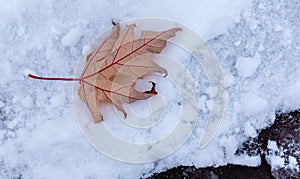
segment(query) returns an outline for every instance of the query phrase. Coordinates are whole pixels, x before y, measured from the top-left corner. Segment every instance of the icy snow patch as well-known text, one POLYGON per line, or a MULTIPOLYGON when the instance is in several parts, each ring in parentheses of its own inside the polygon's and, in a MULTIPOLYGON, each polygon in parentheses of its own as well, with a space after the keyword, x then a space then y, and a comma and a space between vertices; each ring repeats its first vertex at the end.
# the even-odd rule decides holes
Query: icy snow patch
POLYGON ((226 151, 226 155, 227 157, 231 157, 234 156, 235 153, 238 146, 238 141, 235 136, 225 136, 221 137, 219 141, 220 141, 220 146, 223 146, 224 147, 226 151))
POLYGON ((267 156, 267 160, 268 162, 271 166, 272 170, 279 168, 285 167, 284 166, 284 158, 279 156, 271 155, 269 156, 267 156))
POLYGON ((21 102, 24 108, 31 108, 32 106, 32 97, 28 95, 25 96, 25 97, 21 99, 21 102))
POLYGON ((276 141, 273 141, 269 140, 268 143, 267 148, 275 151, 278 151, 278 147, 276 141))
POLYGON ((6 104, 2 101, 0 101, 0 108, 3 108, 5 105, 6 104))
POLYGON ((72 29, 61 39, 61 44, 66 47, 70 47, 75 46, 81 37, 83 32, 83 31, 81 27, 76 27, 72 29))
POLYGON ((66 99, 64 95, 61 95, 57 94, 59 95, 53 95, 50 100, 50 103, 55 106, 61 106, 65 104, 66 103, 66 99))
POLYGON ((234 43, 235 46, 239 46, 241 43, 241 41, 239 40, 235 42, 234 43))
POLYGON ((283 94, 283 99, 284 103, 286 106, 290 106, 292 108, 296 108, 300 106, 300 92, 299 94, 300 88, 300 77, 294 79, 298 79, 298 80, 293 81, 286 89, 283 94))
POLYGON ((298 168, 297 165, 299 165, 296 158, 292 156, 289 156, 289 163, 288 167, 292 169, 297 169, 298 168))
POLYGON ((6 80, 5 78, 6 76, 7 75, 11 75, 13 73, 13 69, 12 71, 13 67, 12 65, 9 61, 3 60, 5 61, 1 61, 0 70, 0 79, 3 85, 6 80))
POLYGON ((235 156, 231 158, 230 163, 238 164, 241 165, 245 165, 246 162, 247 164, 247 166, 251 166, 255 167, 260 165, 261 163, 261 157, 259 156, 254 156, 242 155, 240 156, 235 156))
POLYGON ((254 114, 262 112, 267 110, 268 106, 267 101, 263 98, 260 97, 253 93, 246 93, 242 95, 240 105, 241 111, 242 111, 246 114, 250 115, 254 115, 254 114))
POLYGON ((253 126, 252 126, 250 122, 246 121, 248 122, 245 122, 244 127, 245 135, 255 138, 254 137, 258 136, 257 135, 257 133, 253 126))
POLYGON ((267 148, 270 149, 269 155, 266 158, 268 162, 271 166, 272 170, 275 169, 284 167, 284 157, 280 156, 281 154, 282 153, 278 153, 279 149, 275 141, 273 141, 269 140, 268 143, 267 148))
POLYGON ((253 57, 255 58, 245 57, 240 57, 238 58, 235 66, 238 72, 239 76, 243 77, 244 78, 251 77, 256 71, 261 62, 261 58, 258 56, 253 57))
POLYGON ((189 26, 201 35, 204 39, 208 39, 213 38, 217 36, 223 32, 234 23, 239 21, 240 17, 239 13, 251 5, 249 1, 242 0, 240 1, 229 0, 225 1, 215 0, 202 0, 198 1, 192 0, 186 0, 183 4, 181 1, 167 0, 163 3, 160 1, 149 1, 140 8, 135 9, 134 13, 140 17, 151 17, 155 14, 156 17, 159 17, 175 19, 180 22, 189 26), (152 10, 150 11, 145 11, 145 7, 152 10))

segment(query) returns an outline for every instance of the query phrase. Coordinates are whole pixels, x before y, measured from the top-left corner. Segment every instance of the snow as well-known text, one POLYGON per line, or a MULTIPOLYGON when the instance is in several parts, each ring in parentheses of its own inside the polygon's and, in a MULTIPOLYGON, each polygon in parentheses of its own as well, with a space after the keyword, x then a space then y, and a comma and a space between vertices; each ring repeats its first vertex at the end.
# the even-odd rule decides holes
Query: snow
MULTIPOLYGON (((269 153, 266 158, 268 162, 271 166, 272 170, 285 167, 284 159, 282 151, 279 149, 275 141, 273 141, 269 140, 268 143, 267 148, 269 149, 269 153)), ((291 162, 290 161, 290 166, 296 167, 296 165, 295 164, 291 164, 293 163, 293 158, 291 162)))
POLYGON ((246 122, 243 127, 245 131, 244 133, 246 133, 244 134, 253 138, 258 135, 257 134, 257 133, 255 129, 251 124, 250 122, 246 122))
POLYGON ((259 56, 255 56, 254 58, 244 57, 238 57, 237 61, 235 66, 238 72, 239 76, 244 77, 242 78, 250 77, 256 72, 258 67, 261 62, 261 60, 259 56))
POLYGON ((0 108, 3 108, 5 105, 6 104, 2 101, 0 101, 0 108))
POLYGON ((148 17, 162 17, 166 18, 175 19, 179 22, 189 26, 194 29, 205 39, 209 39, 215 37, 221 33, 225 29, 233 23, 238 21, 240 17, 239 12, 250 6, 250 1, 241 1, 237 2, 232 0, 220 1, 222 0, 199 0, 201 1, 188 0, 183 3, 177 1, 173 1, 169 0, 162 3, 159 1, 155 1, 147 2, 147 8, 152 9, 151 11, 148 11, 143 8, 137 8, 135 12, 137 14, 148 17), (168 13, 165 13, 164 9, 168 9, 168 13))
POLYGON ((266 111, 266 110, 268 107, 267 101, 264 99, 253 93, 244 93, 246 94, 241 94, 242 96, 240 102, 240 110, 244 112, 249 115, 254 115, 258 113, 266 111))
POLYGON ((32 106, 32 100, 30 96, 28 95, 26 95, 22 100, 21 102, 24 108, 31 108, 32 106))
POLYGON ((61 40, 61 42, 62 46, 69 47, 71 47, 77 44, 77 43, 81 37, 83 32, 83 29, 81 27, 78 27, 71 29, 66 35, 65 34, 61 40))
POLYGON ((50 103, 54 105, 55 106, 61 106, 65 104, 66 103, 65 98, 63 95, 58 95, 60 94, 56 95, 53 95, 50 99, 50 103))
POLYGON ((296 158, 292 156, 289 156, 288 161, 289 159, 289 166, 288 164, 289 168, 298 170, 299 171, 298 165, 299 167, 299 165, 296 158))
POLYGON ((260 165, 261 163, 261 158, 258 156, 249 156, 245 155, 243 156, 238 156, 232 157, 232 160, 231 158, 230 163, 233 163, 239 165, 244 165, 246 164, 244 163, 248 163, 245 165, 249 166, 255 167, 260 165))
POLYGON ((287 85, 287 87, 283 93, 283 100, 285 105, 290 107, 293 108, 297 108, 295 107, 300 106, 300 100, 299 102, 300 96, 299 92, 300 90, 300 76, 296 78, 298 80, 291 82, 291 83, 287 85))
POLYGON ((273 141, 269 140, 268 143, 267 148, 273 150, 274 151, 278 151, 278 147, 276 141, 273 141))
MULTIPOLYGON (((276 2, 271 0, 253 1, 188 0, 184 2, 171 0, 163 1, 135 1, 131 0, 123 1, 72 1, 2 0, 0 8, 0 53, 1 57, 0 74, 0 178, 16 178, 21 175, 25 178, 137 178, 150 175, 178 165, 196 165, 197 167, 225 165, 231 163, 254 166, 260 163, 260 157, 240 156, 233 155, 239 145, 248 138, 256 136, 257 132, 273 122, 275 110, 285 111, 300 108, 300 96, 299 27, 299 4, 297 0, 276 2), (111 28, 111 19, 120 22, 150 16, 171 19, 188 26, 205 39, 218 58, 224 76, 227 100, 223 120, 216 136, 205 148, 199 149, 199 138, 202 136, 216 96, 211 91, 219 89, 210 85, 203 66, 188 58, 181 51, 172 55, 181 59, 182 65, 188 69, 195 81, 199 94, 199 117, 189 138, 177 151, 162 159, 152 162, 140 164, 132 164, 108 158, 93 147, 82 134, 77 124, 73 106, 72 91, 72 84, 68 82, 53 82, 32 80, 26 77, 27 73, 49 76, 70 77, 75 76, 75 69, 79 59, 90 51, 88 44, 102 32, 111 28)), ((142 135, 118 128, 117 121, 112 120, 106 123, 122 137, 141 142, 155 140, 173 130, 177 123, 178 116, 170 115, 167 122, 161 123, 155 134, 147 132, 142 135)), ((284 159, 275 152, 266 157, 273 168, 284 167, 284 159)), ((293 156, 289 156, 289 167, 299 169, 299 165, 293 156)), ((137 110, 147 110, 147 103, 137 104, 128 107, 137 110)), ((177 93, 160 90, 171 100, 177 97, 177 93)), ((280 150, 273 141, 269 141, 268 148, 272 151, 280 150)), ((168 90, 173 89, 170 82, 164 82, 168 90)), ((171 108, 178 113, 177 100, 171 108)), ((138 111, 137 116, 143 112, 138 111)))
POLYGON ((267 161, 270 163, 272 170, 284 167, 284 159, 283 157, 272 155, 274 156, 268 156, 267 161))
POLYGON ((227 157, 231 157, 234 156, 235 151, 238 146, 238 140, 234 137, 236 136, 224 136, 220 138, 220 146, 223 146, 225 148, 226 154, 227 157))
POLYGON ((242 43, 240 42, 242 41, 238 40, 235 42, 234 43, 235 46, 238 46, 242 43))

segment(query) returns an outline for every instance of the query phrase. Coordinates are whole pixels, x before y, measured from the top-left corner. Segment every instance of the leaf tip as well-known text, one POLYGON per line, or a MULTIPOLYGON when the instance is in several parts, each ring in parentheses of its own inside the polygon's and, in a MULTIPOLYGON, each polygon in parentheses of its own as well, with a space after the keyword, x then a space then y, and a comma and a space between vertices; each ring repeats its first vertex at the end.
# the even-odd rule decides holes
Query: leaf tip
POLYGON ((158 93, 155 88, 156 87, 156 83, 155 83, 151 81, 148 82, 152 84, 152 89, 151 87, 150 91, 146 91, 143 93, 149 94, 153 94, 154 95, 158 94, 158 93))
POLYGON ((111 23, 115 26, 120 24, 118 23, 117 23, 112 19, 111 18, 111 23))
POLYGON ((94 123, 96 124, 102 122, 104 120, 102 115, 98 116, 99 115, 95 116, 93 113, 94 123))

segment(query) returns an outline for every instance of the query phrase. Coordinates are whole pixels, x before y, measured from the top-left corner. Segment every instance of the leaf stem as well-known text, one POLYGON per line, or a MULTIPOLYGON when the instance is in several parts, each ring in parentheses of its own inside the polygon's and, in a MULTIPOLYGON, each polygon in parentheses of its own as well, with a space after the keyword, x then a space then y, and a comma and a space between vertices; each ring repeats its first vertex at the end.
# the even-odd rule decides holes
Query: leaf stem
POLYGON ((83 81, 83 78, 58 78, 44 77, 32 75, 31 73, 27 75, 29 77, 35 79, 44 80, 59 81, 83 81))

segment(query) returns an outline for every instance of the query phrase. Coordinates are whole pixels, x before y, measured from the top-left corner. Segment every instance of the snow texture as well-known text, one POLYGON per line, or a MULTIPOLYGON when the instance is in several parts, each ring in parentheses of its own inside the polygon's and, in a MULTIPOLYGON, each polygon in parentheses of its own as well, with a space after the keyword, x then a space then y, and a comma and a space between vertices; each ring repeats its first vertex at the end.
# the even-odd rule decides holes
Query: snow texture
MULTIPOLYGON (((21 176, 25 178, 137 178, 180 165, 195 165, 199 167, 232 163, 247 165, 259 165, 260 158, 234 155, 235 151, 242 142, 273 122, 276 110, 286 111, 300 108, 300 63, 299 59, 300 53, 300 18, 299 14, 300 4, 298 0, 285 1, 259 0, 250 1, 188 0, 184 2, 167 0, 168 1, 135 1, 131 0, 121 1, 102 0, 72 1, 48 0, 44 1, 32 0, 2 0, 0 8, 0 54, 1 58, 0 73, 0 178, 15 178, 21 176), (47 76, 73 76, 76 65, 87 45, 104 30, 111 27, 111 18, 118 22, 148 16, 153 16, 172 19, 189 26, 202 36, 216 53, 224 74, 228 99, 226 109, 221 127, 217 135, 205 149, 198 148, 199 138, 205 126, 201 120, 197 123, 192 135, 189 139, 179 150, 167 157, 158 161, 139 165, 120 162, 106 157, 94 149, 81 134, 76 122, 72 102, 72 83, 39 81, 27 78, 26 74, 31 73, 47 76)), ((203 116, 208 116, 210 103, 209 84, 204 83, 205 73, 187 58, 186 64, 190 69, 202 91, 199 95, 203 116)), ((282 156, 273 154, 268 159, 273 168, 281 167, 284 163, 282 156)), ((291 167, 297 168, 295 158, 289 157, 291 167)), ((274 149, 274 145, 270 143, 270 149, 274 149)))
POLYGON ((278 151, 278 147, 276 143, 276 141, 270 141, 269 139, 268 143, 267 148, 271 150, 278 151))
POLYGON ((280 150, 277 145, 275 141, 270 141, 269 139, 267 147, 269 150, 269 154, 266 159, 267 159, 268 163, 270 164, 272 169, 275 170, 273 169, 283 168, 284 166, 284 157, 281 156, 281 154, 280 150))
POLYGON ((72 29, 65 35, 64 36, 61 41, 62 46, 68 47, 72 47, 72 46, 76 45, 76 44, 79 40, 83 32, 83 31, 80 27, 76 27, 72 29))
POLYGON ((237 61, 235 66, 238 72, 238 75, 244 78, 249 77, 250 77, 256 72, 258 67, 261 62, 261 59, 257 57, 252 58, 248 57, 238 57, 237 61))

